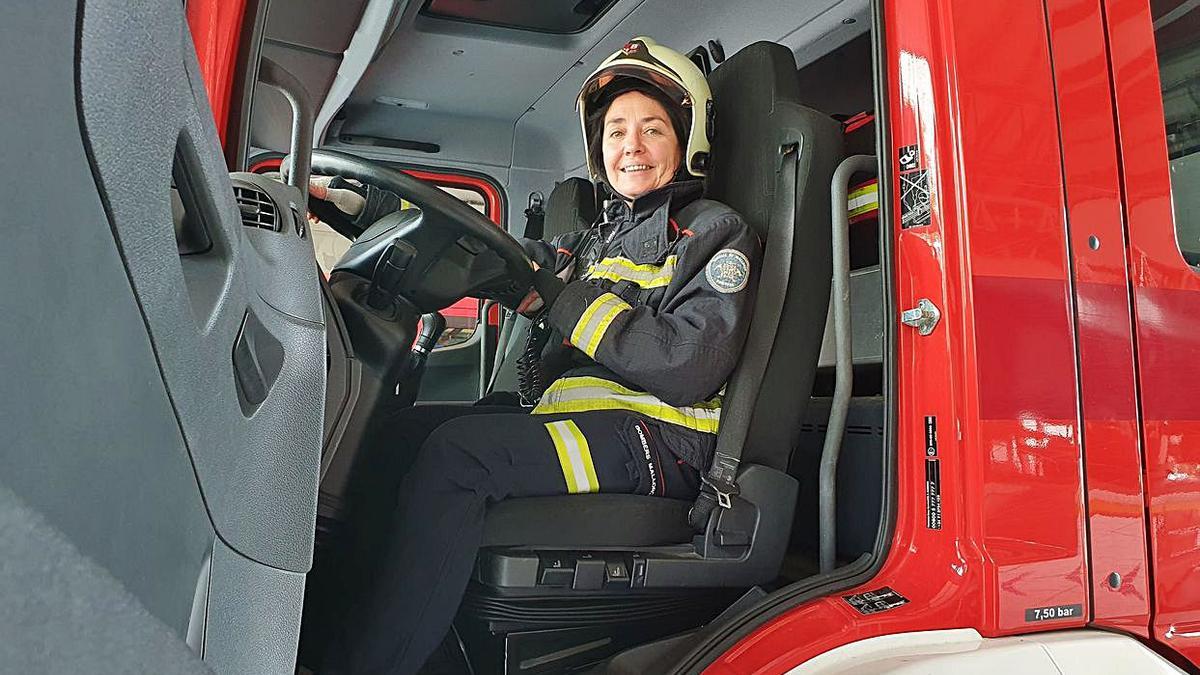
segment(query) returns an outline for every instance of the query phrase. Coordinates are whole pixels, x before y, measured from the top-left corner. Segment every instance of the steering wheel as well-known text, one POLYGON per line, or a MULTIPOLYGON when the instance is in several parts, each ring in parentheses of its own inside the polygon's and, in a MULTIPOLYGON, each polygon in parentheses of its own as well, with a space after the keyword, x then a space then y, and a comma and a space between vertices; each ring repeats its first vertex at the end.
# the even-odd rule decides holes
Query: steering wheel
POLYGON ((479 212, 442 190, 403 172, 347 153, 329 150, 314 150, 312 154, 312 173, 326 175, 339 175, 373 185, 378 188, 392 192, 418 207, 429 221, 448 227, 452 234, 472 239, 494 253, 503 261, 506 272, 513 283, 522 288, 528 288, 536 283, 532 263, 519 242, 502 228, 498 227, 479 212))

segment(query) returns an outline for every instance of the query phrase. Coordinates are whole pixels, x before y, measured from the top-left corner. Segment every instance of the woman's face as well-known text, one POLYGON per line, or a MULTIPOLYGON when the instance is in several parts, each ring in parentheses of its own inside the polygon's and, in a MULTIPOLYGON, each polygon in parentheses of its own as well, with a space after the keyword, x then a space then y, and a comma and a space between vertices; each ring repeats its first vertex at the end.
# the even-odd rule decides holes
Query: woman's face
POLYGON ((620 194, 631 200, 670 183, 680 164, 682 152, 666 110, 654 99, 640 92, 631 91, 616 97, 605 114, 602 132, 602 148, 605 171, 609 184, 620 194))

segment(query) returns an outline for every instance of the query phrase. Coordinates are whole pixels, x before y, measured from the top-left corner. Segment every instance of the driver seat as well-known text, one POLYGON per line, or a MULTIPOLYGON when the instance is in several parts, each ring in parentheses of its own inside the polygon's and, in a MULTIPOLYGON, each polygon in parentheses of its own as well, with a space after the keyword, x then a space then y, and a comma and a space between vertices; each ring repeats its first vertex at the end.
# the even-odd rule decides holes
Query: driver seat
POLYGON ((715 510, 703 533, 697 534, 686 524, 691 502, 636 495, 600 494, 508 499, 489 508, 475 579, 484 588, 504 595, 523 594, 563 598, 582 593, 635 593, 665 588, 747 587, 775 578, 786 548, 797 492, 796 481, 785 472, 811 390, 823 336, 831 284, 830 182, 842 154, 842 128, 833 118, 803 106, 794 56, 786 47, 762 41, 739 51, 710 75, 719 129, 714 139, 708 195, 738 210, 759 235, 768 254, 791 260, 789 276, 764 267, 748 344, 771 345, 764 378, 741 382, 735 370, 723 414, 748 415, 750 420, 738 481, 742 489, 732 508, 715 510), (797 143, 795 204, 777 203, 775 195, 781 164, 780 147, 797 143), (793 213, 792 232, 768 228, 775 209, 793 213))

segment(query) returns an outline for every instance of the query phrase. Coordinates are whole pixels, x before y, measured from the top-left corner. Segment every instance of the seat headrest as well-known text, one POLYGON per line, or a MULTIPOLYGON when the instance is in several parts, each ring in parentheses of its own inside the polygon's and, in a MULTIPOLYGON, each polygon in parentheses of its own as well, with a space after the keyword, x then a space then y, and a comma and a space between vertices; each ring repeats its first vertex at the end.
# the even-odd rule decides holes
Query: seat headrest
POLYGON ((577 177, 570 177, 556 184, 545 204, 546 215, 544 224, 543 237, 547 242, 559 235, 585 229, 591 226, 597 215, 594 186, 589 180, 577 177))
POLYGON ((715 69, 710 77, 715 109, 715 128, 707 195, 728 205, 739 212, 764 240, 775 186, 775 175, 779 165, 778 147, 782 141, 779 124, 771 124, 772 115, 782 101, 799 105, 800 89, 794 56, 788 48, 776 43, 759 42, 743 48, 715 69))

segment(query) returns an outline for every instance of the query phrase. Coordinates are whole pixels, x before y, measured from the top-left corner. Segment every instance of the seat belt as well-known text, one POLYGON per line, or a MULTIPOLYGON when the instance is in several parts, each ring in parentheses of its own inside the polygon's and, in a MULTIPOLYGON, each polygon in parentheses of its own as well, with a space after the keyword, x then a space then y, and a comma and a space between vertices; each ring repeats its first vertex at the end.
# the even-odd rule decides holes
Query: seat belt
POLYGON ((754 311, 755 331, 748 336, 739 366, 730 381, 727 398, 741 404, 722 408, 720 427, 713 459, 709 470, 701 476, 701 489, 688 515, 688 523, 698 532, 705 528, 714 509, 732 507, 732 497, 740 493, 736 478, 750 424, 778 329, 780 316, 790 277, 795 224, 798 165, 800 143, 794 142, 780 146, 781 163, 776 178, 774 206, 769 215, 768 232, 754 311), (744 401, 736 394, 748 387, 754 393, 751 400, 744 401))
POLYGON ((528 239, 537 240, 543 239, 545 214, 544 205, 545 201, 543 195, 538 191, 530 193, 527 207, 524 212, 526 219, 526 224, 523 236, 528 239))

